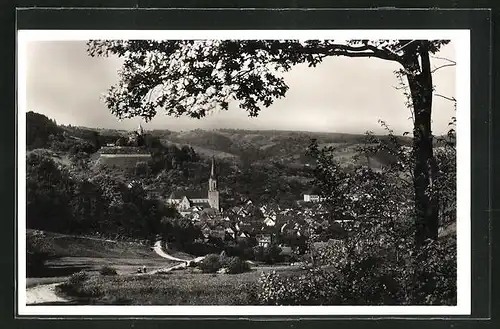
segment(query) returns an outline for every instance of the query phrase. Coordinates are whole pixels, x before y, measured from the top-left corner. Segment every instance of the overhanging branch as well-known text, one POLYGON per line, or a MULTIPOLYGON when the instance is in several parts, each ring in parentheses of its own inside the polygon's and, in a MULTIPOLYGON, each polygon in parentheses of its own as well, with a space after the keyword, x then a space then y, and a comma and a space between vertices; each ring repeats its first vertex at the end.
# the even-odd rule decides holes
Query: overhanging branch
POLYGON ((402 62, 402 57, 388 50, 378 48, 372 45, 358 45, 360 46, 341 44, 324 44, 304 45, 300 48, 291 49, 285 44, 279 44, 275 46, 278 47, 285 53, 290 51, 303 53, 309 55, 319 55, 323 58, 329 56, 363 57, 366 58, 373 57, 391 61, 402 62))
POLYGON ((400 62, 401 57, 389 51, 383 50, 371 45, 356 46, 342 45, 332 45, 330 49, 326 52, 330 55, 335 56, 360 57, 374 57, 386 60, 395 61, 400 62))

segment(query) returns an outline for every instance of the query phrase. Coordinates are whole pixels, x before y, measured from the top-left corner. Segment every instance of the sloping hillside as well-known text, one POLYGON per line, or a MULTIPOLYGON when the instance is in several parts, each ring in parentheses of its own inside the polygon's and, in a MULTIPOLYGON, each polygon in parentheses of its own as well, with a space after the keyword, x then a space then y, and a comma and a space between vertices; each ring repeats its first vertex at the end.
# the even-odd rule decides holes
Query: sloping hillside
MULTIPOLYGON (((334 133, 301 132, 291 131, 253 131, 226 129, 207 131, 199 129, 185 132, 175 132, 169 131, 167 135, 157 131, 153 132, 158 136, 162 136, 162 142, 167 144, 190 145, 199 155, 212 156, 222 159, 264 164, 272 162, 279 162, 293 167, 314 163, 306 155, 306 151, 312 139, 316 139, 321 146, 334 146, 336 150, 335 156, 340 163, 347 166, 357 164, 369 165, 374 168, 379 168, 393 160, 385 154, 376 154, 355 156, 359 154, 357 148, 365 143, 365 135, 334 133)), ((409 139, 401 138, 402 142, 407 143, 409 139)))
POLYGON ((164 145, 174 145, 178 147, 182 147, 183 146, 188 145, 193 148, 196 153, 201 156, 206 157, 211 157, 213 156, 218 159, 230 159, 237 160, 238 156, 234 154, 218 150, 218 147, 210 148, 204 147, 196 145, 192 142, 186 142, 182 143, 171 141, 173 140, 163 138, 161 141, 164 145))
POLYGON ((133 242, 107 240, 102 238, 69 235, 51 232, 45 232, 28 229, 26 234, 27 242, 36 241, 37 249, 46 253, 53 257, 85 257, 108 258, 116 258, 120 257, 127 258, 158 258, 151 250, 151 247, 147 245, 133 242))

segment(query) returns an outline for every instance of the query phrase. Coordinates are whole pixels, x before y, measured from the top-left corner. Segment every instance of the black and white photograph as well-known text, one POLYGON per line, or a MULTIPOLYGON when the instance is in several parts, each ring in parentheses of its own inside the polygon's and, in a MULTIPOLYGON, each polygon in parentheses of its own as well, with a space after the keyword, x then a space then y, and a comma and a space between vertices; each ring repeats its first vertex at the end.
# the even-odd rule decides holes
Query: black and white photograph
POLYGON ((469 32, 462 30, 395 30, 109 31, 19 30, 18 35, 18 248, 19 252, 18 305, 20 315, 202 315, 333 315, 470 314, 470 141, 469 32))

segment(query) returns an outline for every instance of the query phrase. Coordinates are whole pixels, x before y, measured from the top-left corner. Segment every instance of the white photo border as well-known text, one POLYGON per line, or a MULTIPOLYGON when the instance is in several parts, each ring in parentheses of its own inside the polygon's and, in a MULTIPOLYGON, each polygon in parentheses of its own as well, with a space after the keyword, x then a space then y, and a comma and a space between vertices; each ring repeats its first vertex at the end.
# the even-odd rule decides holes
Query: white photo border
POLYGON ((18 150, 17 169, 17 234, 18 268, 14 291, 17 295, 17 311, 20 316, 111 316, 137 317, 158 316, 350 316, 413 316, 417 315, 434 316, 471 315, 471 234, 470 179, 471 175, 470 128, 470 30, 460 29, 451 29, 429 30, 420 30, 17 30, 17 130, 18 150), (27 97, 26 82, 27 72, 26 61, 27 43, 33 41, 73 41, 91 39, 154 39, 158 40, 171 39, 298 39, 330 39, 339 40, 362 39, 432 39, 451 40, 455 48, 456 62, 457 135, 457 306, 451 306, 120 306, 26 305, 26 129, 27 97))

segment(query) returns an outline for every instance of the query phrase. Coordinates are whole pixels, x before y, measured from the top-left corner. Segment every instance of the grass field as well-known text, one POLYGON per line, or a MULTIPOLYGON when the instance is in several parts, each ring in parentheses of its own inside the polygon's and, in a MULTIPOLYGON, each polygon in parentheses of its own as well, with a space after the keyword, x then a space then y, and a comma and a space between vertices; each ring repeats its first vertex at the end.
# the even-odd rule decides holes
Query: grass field
MULTIPOLYGON (((137 269, 145 265, 148 272, 180 264, 161 257, 154 253, 150 246, 143 245, 136 243, 112 241, 88 237, 80 237, 54 233, 44 232, 44 249, 55 257, 46 262, 43 273, 37 277, 27 278, 26 288, 55 283, 66 282, 57 289, 57 294, 70 300, 70 304, 131 305, 251 305, 256 303, 255 288, 261 273, 275 270, 283 274, 293 274, 302 269, 284 265, 268 266, 255 266, 250 272, 239 274, 202 274, 199 269, 191 268, 159 274, 151 274, 137 275, 137 269), (81 271, 88 273, 88 279, 78 284, 69 284, 70 275, 81 271), (118 276, 103 276, 99 272, 105 265, 116 269, 118 276)), ((185 253, 168 250, 169 254, 186 260, 194 257, 185 253)))
MULTIPOLYGON (((120 241, 115 241, 98 238, 82 236, 76 236, 50 232, 43 232, 43 251, 48 253, 56 257, 85 257, 108 258, 155 258, 159 257, 152 252, 151 246, 132 242, 120 241)), ((27 235, 36 234, 37 231, 27 230, 27 235)))
MULTIPOLYGON (((49 232, 44 232, 44 242, 43 251, 50 254, 51 258, 47 260, 41 273, 37 273, 36 278, 28 278, 27 282, 27 286, 36 284, 57 282, 57 278, 66 278, 72 274, 83 270, 90 273, 97 273, 105 265, 114 267, 119 274, 123 275, 135 273, 138 267, 146 266, 148 271, 172 266, 178 264, 167 259, 161 257, 154 253, 152 247, 131 242, 116 241, 87 237, 73 236, 49 232), (50 281, 53 277, 55 281, 50 281)), ((31 230, 28 234, 34 234, 31 230)))
POLYGON ((224 274, 202 274, 193 269, 167 273, 141 276, 133 275, 104 276, 94 275, 79 285, 68 285, 59 288, 59 293, 79 304, 104 305, 108 304, 143 305, 253 305, 257 303, 255 292, 261 272, 275 270, 281 274, 291 274, 301 270, 297 268, 284 267, 257 267, 250 272, 232 275, 224 274))

